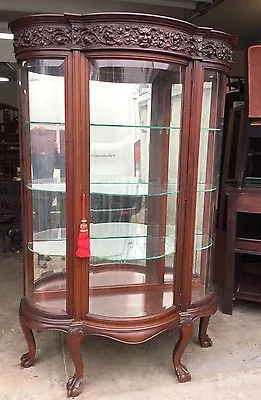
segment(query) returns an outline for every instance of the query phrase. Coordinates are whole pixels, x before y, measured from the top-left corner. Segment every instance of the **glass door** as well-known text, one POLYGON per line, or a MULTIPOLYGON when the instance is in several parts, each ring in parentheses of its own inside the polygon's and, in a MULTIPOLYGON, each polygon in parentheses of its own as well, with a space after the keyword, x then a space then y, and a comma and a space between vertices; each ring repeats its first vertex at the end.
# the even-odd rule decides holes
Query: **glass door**
POLYGON ((140 60, 98 59, 90 61, 90 166, 91 170, 90 183, 91 202, 90 209, 91 221, 90 228, 91 246, 90 269, 90 293, 89 312, 98 315, 118 317, 139 317, 161 313, 173 305, 174 255, 175 254, 179 148, 185 67, 177 64, 140 60))

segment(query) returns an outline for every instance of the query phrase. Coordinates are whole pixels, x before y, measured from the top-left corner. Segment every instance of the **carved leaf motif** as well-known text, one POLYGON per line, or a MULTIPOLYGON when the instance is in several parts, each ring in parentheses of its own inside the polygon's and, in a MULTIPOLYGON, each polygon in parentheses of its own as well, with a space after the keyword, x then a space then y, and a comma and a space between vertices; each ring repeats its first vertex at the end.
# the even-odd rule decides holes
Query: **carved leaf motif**
POLYGON ((168 30, 160 27, 152 26, 132 25, 107 24, 105 25, 101 25, 77 26, 73 27, 73 38, 74 44, 79 44, 87 48, 92 48, 104 46, 128 47, 146 49, 146 48, 155 49, 159 49, 176 51, 191 55, 200 53, 202 40, 196 37, 174 30, 168 30))
POLYGON ((15 34, 14 39, 14 50, 24 47, 48 46, 55 45, 62 46, 71 43, 71 29, 64 27, 54 26, 56 27, 49 27, 47 26, 45 27, 27 28, 20 30, 15 34))
POLYGON ((189 327, 192 326, 193 321, 192 319, 192 315, 188 312, 182 312, 180 315, 180 325, 189 327))
POLYGON ((230 45, 220 41, 203 38, 199 35, 193 35, 174 28, 146 24, 107 23, 94 24, 90 23, 77 23, 72 25, 72 28, 66 25, 62 26, 48 26, 25 28, 15 31, 14 44, 15 51, 30 47, 44 47, 61 46, 69 48, 73 45, 78 47, 83 50, 101 48, 141 49, 160 50, 178 53, 187 56, 196 56, 220 61, 228 63, 232 63, 232 50, 230 45))
POLYGON ((70 326, 68 333, 72 335, 85 335, 85 331, 84 326, 72 326, 71 328, 70 326))
POLYGON ((232 62, 232 49, 224 44, 219 42, 207 40, 203 42, 203 47, 202 52, 203 56, 209 58, 213 59, 217 59, 221 61, 226 61, 230 63, 232 62))

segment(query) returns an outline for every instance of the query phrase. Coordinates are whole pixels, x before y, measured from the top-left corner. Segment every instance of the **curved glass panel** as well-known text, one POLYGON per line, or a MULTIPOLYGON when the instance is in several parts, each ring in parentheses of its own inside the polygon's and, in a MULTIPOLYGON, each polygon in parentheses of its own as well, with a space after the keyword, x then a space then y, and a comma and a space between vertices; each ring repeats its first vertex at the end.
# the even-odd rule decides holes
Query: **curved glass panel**
MULTIPOLYGON (((178 182, 179 142, 185 68, 180 65, 148 61, 134 60, 99 59, 90 62, 90 129, 91 149, 90 153, 91 181, 91 264, 90 287, 91 292, 103 286, 109 286, 113 292, 115 286, 121 286, 123 292, 128 291, 130 286, 136 285, 137 295, 131 297, 132 309, 130 316, 140 316, 149 314, 145 309, 149 296, 144 294, 151 285, 158 284, 158 301, 152 313, 157 313, 173 305, 173 284, 167 284, 173 282, 178 182), (166 285, 169 295, 164 295, 160 285, 166 285)), ((96 303, 100 297, 90 298, 90 313, 102 313, 96 303)), ((125 317, 123 310, 118 315, 125 317)))
POLYGON ((65 130, 64 67, 64 60, 45 60, 36 60, 25 62, 22 67, 23 81, 23 132, 24 136, 23 157, 26 161, 25 166, 24 177, 27 220, 26 237, 27 247, 29 251, 27 255, 28 262, 27 269, 28 276, 27 295, 32 297, 32 300, 37 301, 38 292, 41 292, 41 300, 43 307, 46 301, 50 302, 50 291, 54 292, 58 290, 56 286, 42 284, 42 279, 51 281, 52 276, 57 283, 57 274, 60 274, 60 291, 65 292, 65 271, 66 267, 65 258, 66 253, 65 246, 61 246, 61 240, 52 241, 48 233, 60 229, 66 229, 65 212, 66 195, 65 190, 65 130), (45 241, 39 242, 38 237, 46 237, 45 241))
POLYGON ((219 174, 221 151, 222 130, 223 102, 225 78, 224 74, 214 71, 206 69, 204 77, 203 97, 202 108, 201 128, 199 162, 198 177, 198 183, 204 182, 205 187, 210 189, 202 191, 198 190, 197 199, 195 237, 208 238, 209 246, 194 246, 194 254, 192 294, 192 301, 196 301, 203 298, 209 293, 212 288, 211 269, 215 231, 215 218, 219 181, 219 174))

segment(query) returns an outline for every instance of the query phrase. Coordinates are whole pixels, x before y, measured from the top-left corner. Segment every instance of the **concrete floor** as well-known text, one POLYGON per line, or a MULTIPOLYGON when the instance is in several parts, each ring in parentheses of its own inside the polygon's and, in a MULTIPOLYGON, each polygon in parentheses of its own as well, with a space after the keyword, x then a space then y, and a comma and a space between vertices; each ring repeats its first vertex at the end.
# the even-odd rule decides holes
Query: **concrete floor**
MULTIPOLYGON (((121 400, 159 400, 165 397, 166 399, 199 400, 210 398, 215 400, 224 399, 232 400, 248 398, 252 400, 260 400, 261 384, 261 305, 241 302, 235 305, 233 316, 225 316, 218 312, 213 316, 210 324, 209 333, 214 343, 211 349, 202 349, 196 343, 196 338, 191 342, 182 358, 192 375, 192 381, 185 384, 178 384, 172 367, 171 356, 177 336, 165 333, 144 344, 136 346, 124 345, 105 338, 87 337, 84 342, 82 351, 86 369, 83 392, 78 399, 121 400)), ((38 352, 35 365, 28 369, 21 369, 19 365, 20 355, 26 351, 26 344, 19 325, 17 312, 22 290, 22 276, 21 255, 7 253, 0 256, 1 273, 0 278, 0 400, 7 400, 60 400, 66 398, 65 383, 73 370, 72 363, 66 349, 66 336, 58 332, 44 332, 35 334, 38 352)))

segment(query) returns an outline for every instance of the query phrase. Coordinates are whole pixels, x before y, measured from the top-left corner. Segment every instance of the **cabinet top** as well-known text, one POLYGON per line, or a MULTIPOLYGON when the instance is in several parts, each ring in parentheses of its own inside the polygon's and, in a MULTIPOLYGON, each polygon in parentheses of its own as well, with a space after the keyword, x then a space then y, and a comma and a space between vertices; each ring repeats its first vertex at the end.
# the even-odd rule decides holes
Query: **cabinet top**
POLYGON ((69 51, 74 50, 90 51, 109 50, 118 53, 122 51, 141 51, 158 53, 209 62, 222 64, 228 67, 232 62, 232 48, 236 43, 236 39, 228 34, 204 27, 198 27, 188 22, 168 17, 148 14, 128 13, 121 13, 99 13, 82 15, 78 14, 66 14, 62 15, 48 14, 31 15, 15 20, 9 24, 9 28, 14 34, 14 49, 17 60, 27 59, 34 52, 55 50, 57 55, 57 50, 69 51))

